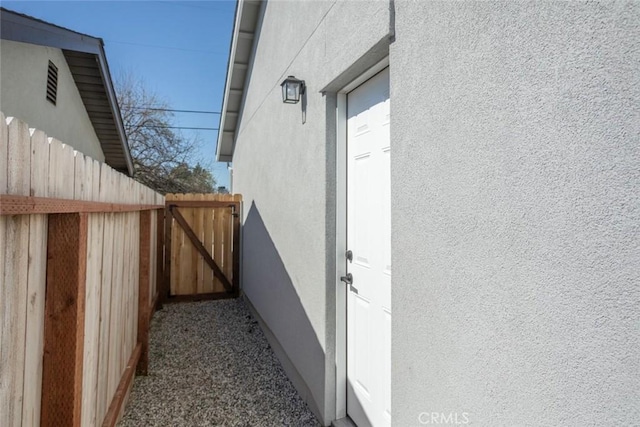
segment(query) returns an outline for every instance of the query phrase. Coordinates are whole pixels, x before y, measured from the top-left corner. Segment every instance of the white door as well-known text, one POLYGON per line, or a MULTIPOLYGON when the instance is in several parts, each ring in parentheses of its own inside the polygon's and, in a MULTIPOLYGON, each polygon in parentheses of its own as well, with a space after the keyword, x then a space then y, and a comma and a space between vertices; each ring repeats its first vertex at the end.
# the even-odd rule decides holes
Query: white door
POLYGON ((347 96, 347 247, 352 253, 352 261, 347 261, 347 272, 352 274, 353 283, 347 287, 347 411, 352 420, 360 427, 371 426, 389 426, 391 421, 391 290, 390 197, 390 134, 389 71, 388 67, 351 92, 347 96))

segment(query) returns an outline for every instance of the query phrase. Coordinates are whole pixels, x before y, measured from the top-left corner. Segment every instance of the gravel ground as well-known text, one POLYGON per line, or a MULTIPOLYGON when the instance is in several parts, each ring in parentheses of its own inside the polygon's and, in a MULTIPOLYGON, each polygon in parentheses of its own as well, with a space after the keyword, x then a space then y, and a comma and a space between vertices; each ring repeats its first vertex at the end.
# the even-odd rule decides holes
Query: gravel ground
POLYGON ((192 303, 169 304, 155 314, 151 326, 149 376, 136 378, 125 413, 120 426, 320 426, 318 421, 298 394, 284 372, 258 324, 251 315, 243 299, 235 299, 192 303))

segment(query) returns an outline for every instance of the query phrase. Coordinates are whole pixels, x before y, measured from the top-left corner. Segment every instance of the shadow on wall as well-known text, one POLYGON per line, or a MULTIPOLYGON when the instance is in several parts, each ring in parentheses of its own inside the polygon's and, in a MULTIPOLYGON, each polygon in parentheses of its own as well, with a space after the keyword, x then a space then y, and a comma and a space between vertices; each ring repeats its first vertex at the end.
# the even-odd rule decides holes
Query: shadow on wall
POLYGON ((259 316, 265 333, 288 376, 304 400, 319 419, 326 424, 332 420, 323 419, 325 374, 325 352, 311 323, 290 276, 286 268, 254 202, 253 201, 243 227, 243 255, 242 276, 243 290, 247 298, 259 316))
MULTIPOLYGON (((243 259, 242 276, 243 290, 246 297, 259 316, 260 324, 285 371, 303 399, 321 422, 325 425, 330 425, 336 413, 326 413, 325 408, 332 407, 334 402, 324 402, 325 396, 335 400, 334 390, 325 390, 325 352, 311 323, 292 280, 254 202, 253 201, 243 226, 243 259)), ((349 403, 354 410, 361 413, 362 419, 368 419, 360 402, 354 400, 349 403)), ((351 396, 355 396, 352 383, 348 382, 346 386, 351 396)))

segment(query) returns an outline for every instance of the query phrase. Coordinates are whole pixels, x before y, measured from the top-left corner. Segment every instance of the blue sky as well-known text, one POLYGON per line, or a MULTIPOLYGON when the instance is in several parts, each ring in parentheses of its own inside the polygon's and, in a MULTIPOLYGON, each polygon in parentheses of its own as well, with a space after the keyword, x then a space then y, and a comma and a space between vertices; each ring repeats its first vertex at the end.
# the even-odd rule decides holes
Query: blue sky
MULTIPOLYGON (((175 109, 189 110, 220 111, 224 87, 230 40, 235 10, 235 1, 216 0, 212 1, 2 1, 0 3, 5 8, 29 15, 66 28, 103 39, 111 73, 114 79, 119 73, 128 72, 143 78, 148 87, 175 109)), ((200 131, 182 130, 186 137, 199 137, 202 141, 200 156, 213 172, 219 185, 228 186, 228 174, 225 163, 215 163, 216 131, 200 131)), ((175 113, 174 126, 218 128, 219 115, 175 113)))

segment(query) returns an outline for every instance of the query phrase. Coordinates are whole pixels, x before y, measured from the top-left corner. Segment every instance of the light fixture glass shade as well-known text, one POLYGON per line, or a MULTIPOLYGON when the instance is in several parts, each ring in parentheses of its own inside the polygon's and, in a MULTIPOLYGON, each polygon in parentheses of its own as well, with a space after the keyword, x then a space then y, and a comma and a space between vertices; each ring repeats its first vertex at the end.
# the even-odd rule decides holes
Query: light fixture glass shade
POLYGON ((286 103, 290 103, 294 104, 299 102, 301 97, 304 93, 304 81, 297 79, 293 76, 289 76, 281 83, 283 102, 286 103))

